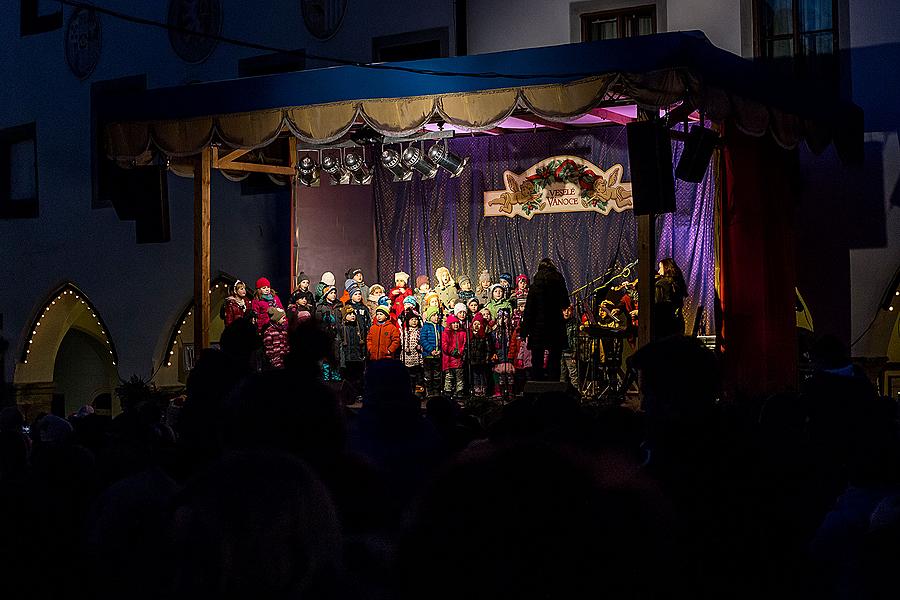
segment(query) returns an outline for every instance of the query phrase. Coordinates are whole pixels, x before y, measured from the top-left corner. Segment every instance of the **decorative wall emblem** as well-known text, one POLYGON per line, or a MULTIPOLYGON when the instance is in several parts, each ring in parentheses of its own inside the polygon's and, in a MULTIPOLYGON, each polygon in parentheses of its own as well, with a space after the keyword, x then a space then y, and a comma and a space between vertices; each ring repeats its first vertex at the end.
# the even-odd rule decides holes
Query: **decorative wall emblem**
POLYGON ((100 18, 94 10, 89 9, 77 8, 71 15, 68 21, 65 38, 65 53, 67 64, 74 75, 80 79, 85 79, 91 75, 99 61, 102 49, 102 35, 100 18))
POLYGON ((326 40, 334 36, 341 26, 346 10, 347 0, 301 0, 301 11, 306 28, 314 37, 320 40, 326 40))
POLYGON ((169 5, 167 22, 170 27, 168 33, 171 46, 177 55, 187 63, 198 63, 208 59, 219 41, 208 36, 221 34, 223 15, 221 0, 170 0, 169 5))
POLYGON ((624 167, 618 163, 605 170, 578 157, 570 156, 558 156, 543 160, 519 175, 510 171, 504 171, 505 190, 484 192, 484 217, 505 216, 509 217, 522 216, 529 220, 536 214, 594 211, 606 215, 611 211, 620 212, 632 208, 631 182, 622 182, 624 167))

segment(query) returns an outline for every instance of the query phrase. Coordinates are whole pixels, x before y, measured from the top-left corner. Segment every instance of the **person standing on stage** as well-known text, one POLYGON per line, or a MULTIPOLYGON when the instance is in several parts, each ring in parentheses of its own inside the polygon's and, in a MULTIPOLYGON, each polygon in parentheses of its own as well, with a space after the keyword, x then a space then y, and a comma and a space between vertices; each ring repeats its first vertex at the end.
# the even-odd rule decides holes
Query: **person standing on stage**
POLYGON ((375 311, 379 303, 379 299, 385 296, 385 290, 383 286, 377 283, 370 286, 368 295, 364 295, 364 303, 369 310, 371 319, 370 318, 370 323, 375 321, 375 311))
POLYGON ((315 312, 315 300, 314 295, 310 288, 310 278, 302 271, 297 278, 297 282, 298 286, 291 295, 289 299, 289 309, 297 313, 302 312, 306 312, 312 314, 315 312))
POLYGON ((437 268, 435 272, 437 283, 434 289, 438 294, 441 300, 442 306, 451 311, 456 302, 458 297, 457 295, 458 289, 447 267, 442 266, 437 268))
POLYGON ((458 295, 459 302, 460 301, 467 304, 471 299, 475 298, 475 293, 472 289, 471 281, 468 275, 461 275, 457 282, 459 288, 458 295))
POLYGON ((365 340, 372 322, 369 309, 363 302, 364 295, 358 284, 354 279, 348 288, 349 302, 346 304, 353 309, 356 315, 355 320, 361 330, 362 339, 365 340))
POLYGON ((486 305, 491 299, 490 288, 492 284, 490 274, 486 269, 479 274, 478 281, 478 289, 476 290, 476 294, 482 306, 486 305))
POLYGON ((222 316, 226 327, 241 319, 252 319, 254 314, 251 307, 251 302, 247 297, 246 284, 240 280, 236 280, 233 286, 231 295, 225 299, 222 310, 222 316))
POLYGON ((570 304, 568 291, 563 277, 549 258, 544 258, 540 262, 528 295, 520 327, 520 334, 527 344, 532 353, 532 377, 536 380, 559 381, 562 350, 566 345, 566 329, 562 311, 570 304), (544 365, 544 352, 549 353, 546 372, 544 365))
POLYGON ((257 331, 261 334, 268 323, 270 318, 268 312, 270 307, 274 306, 283 310, 283 306, 281 301, 277 294, 271 287, 270 281, 266 277, 262 277, 257 280, 256 285, 257 290, 253 300, 251 306, 256 315, 257 331))
POLYGON ((486 306, 486 307, 490 313, 491 321, 496 321, 498 313, 501 309, 512 313, 512 307, 506 296, 506 290, 500 282, 492 285, 490 289, 491 299, 486 306))
POLYGON ((443 332, 441 344, 442 356, 442 369, 444 376, 444 393, 459 400, 463 397, 465 390, 465 378, 464 373, 466 345, 466 334, 462 331, 459 319, 451 313, 447 318, 447 326, 443 332))
MULTIPOLYGON (((367 334, 359 320, 359 312, 350 304, 345 304, 342 310, 343 320, 341 332, 341 349, 340 362, 342 375, 352 389, 354 397, 359 400, 362 395, 364 364, 366 356, 366 334, 367 334)), ((368 311, 363 307, 366 318, 368 318, 368 311)), ((357 288, 353 291, 357 294, 361 294, 357 288)))
POLYGON ((491 365, 496 360, 495 351, 495 345, 492 336, 488 330, 488 323, 481 313, 476 313, 472 319, 471 330, 467 344, 467 356, 471 374, 472 394, 477 397, 487 397, 491 380, 491 365))
POLYGON ((286 315, 284 310, 275 306, 270 306, 267 311, 269 319, 263 333, 263 344, 265 356, 269 366, 274 369, 279 369, 284 367, 284 359, 288 352, 288 329, 286 315))
POLYGON ((659 263, 655 286, 655 295, 653 308, 654 318, 654 338, 659 339, 675 335, 685 335, 685 324, 683 312, 683 304, 687 294, 686 285, 681 271, 672 258, 665 258, 659 263))
POLYGON ((422 311, 426 306, 425 298, 431 291, 430 281, 427 275, 421 275, 416 278, 415 297, 418 304, 422 311))
POLYGON ((323 289, 323 301, 316 306, 316 317, 321 324, 331 344, 331 351, 330 356, 323 364, 323 381, 341 381, 339 369, 341 334, 340 329, 343 321, 342 306, 337 300, 337 289, 332 284, 323 289))
POLYGON ((439 396, 442 388, 441 381, 442 366, 441 355, 441 342, 444 329, 440 324, 441 312, 437 306, 429 306, 425 311, 425 321, 420 332, 420 346, 422 354, 426 399, 439 396))
POLYGON ((389 295, 391 310, 391 318, 395 325, 399 325, 399 320, 406 306, 404 303, 407 297, 413 296, 413 291, 409 288, 408 284, 410 277, 406 272, 395 272, 395 286, 390 290, 389 295))
POLYGON ((412 310, 404 313, 400 331, 401 359, 407 369, 414 396, 421 398, 424 393, 423 374, 420 319, 416 311, 412 310))
POLYGON ((369 331, 367 338, 367 348, 370 361, 376 361, 395 358, 397 352, 400 347, 399 330, 390 319, 390 310, 387 306, 379 305, 375 311, 376 319, 369 331))
MULTIPOLYGON (((362 269, 358 268, 351 268, 346 273, 345 280, 353 280, 357 285, 362 293, 364 298, 369 295, 369 286, 364 283, 364 278, 362 269)), ((342 297, 342 302, 346 303, 349 299, 349 295, 346 301, 342 297)))
POLYGON ((323 301, 324 297, 324 291, 327 286, 335 286, 336 282, 334 274, 331 272, 324 272, 320 280, 315 289, 314 300, 317 305, 323 301))
POLYGON ((561 375, 560 381, 571 384, 577 389, 579 385, 576 351, 577 351, 577 341, 579 329, 579 324, 578 319, 575 314, 575 307, 570 305, 564 309, 563 316, 565 322, 567 346, 562 352, 561 375))

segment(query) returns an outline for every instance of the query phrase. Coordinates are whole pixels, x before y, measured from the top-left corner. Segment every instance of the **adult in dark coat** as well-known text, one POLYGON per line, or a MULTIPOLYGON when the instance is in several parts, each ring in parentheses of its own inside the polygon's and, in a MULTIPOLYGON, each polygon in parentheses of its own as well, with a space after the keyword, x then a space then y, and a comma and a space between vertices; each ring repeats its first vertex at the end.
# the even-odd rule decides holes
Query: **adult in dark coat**
POLYGON ((548 257, 540 261, 529 292, 520 327, 520 338, 527 339, 528 347, 532 353, 532 373, 535 380, 559 381, 561 354, 567 343, 565 322, 562 311, 570 304, 568 291, 563 277, 548 257), (544 351, 549 351, 547 367, 545 372, 543 361, 544 351))

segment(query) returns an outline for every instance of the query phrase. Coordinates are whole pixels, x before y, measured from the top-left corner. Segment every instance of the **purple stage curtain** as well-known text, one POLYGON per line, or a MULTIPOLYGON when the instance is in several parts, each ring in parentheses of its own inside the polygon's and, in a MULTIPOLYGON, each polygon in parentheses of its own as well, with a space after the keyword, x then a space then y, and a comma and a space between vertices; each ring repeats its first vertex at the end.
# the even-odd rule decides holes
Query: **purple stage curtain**
MULTIPOLYGON (((558 155, 580 156, 605 169, 620 162, 625 168, 624 181, 631 181, 625 128, 620 125, 583 130, 517 133, 498 136, 458 137, 449 141, 449 149, 458 155, 471 157, 469 165, 457 179, 442 170, 434 180, 422 181, 417 174, 409 182, 393 182, 391 174, 378 165, 374 181, 378 281, 392 285, 394 271, 403 270, 413 275, 427 274, 433 282, 436 267, 447 266, 455 278, 467 273, 476 285, 479 272, 488 268, 494 282, 501 272, 533 274, 541 257, 550 257, 562 272, 571 291, 603 273, 614 260, 620 266, 636 260, 637 223, 631 210, 604 216, 594 212, 537 215, 530 221, 520 217, 483 217, 483 192, 504 189, 503 174, 506 169, 519 174, 541 160, 558 155)), ((696 305, 704 306, 710 328, 713 321, 714 279, 713 262, 713 178, 709 170, 701 184, 690 184, 676 180, 676 213, 659 217, 657 229, 660 243, 659 258, 672 256, 684 271, 690 297, 684 308, 687 324, 691 328, 696 305)), ((680 150, 676 143, 676 161, 680 150)))

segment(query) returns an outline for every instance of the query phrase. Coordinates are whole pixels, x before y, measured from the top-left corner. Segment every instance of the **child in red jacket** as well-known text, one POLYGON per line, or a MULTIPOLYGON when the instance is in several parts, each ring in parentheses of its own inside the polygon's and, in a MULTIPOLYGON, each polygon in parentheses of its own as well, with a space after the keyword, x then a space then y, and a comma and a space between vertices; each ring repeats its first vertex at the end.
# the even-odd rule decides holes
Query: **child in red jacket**
POLYGON ((397 352, 400 347, 400 340, 399 329, 391 322, 389 309, 385 306, 378 306, 375 311, 376 319, 367 335, 367 346, 369 361, 375 361, 395 358, 397 352))
POLYGON ((465 383, 464 370, 467 333, 462 330, 459 319, 451 313, 447 318, 447 326, 442 335, 441 347, 442 351, 442 369, 444 373, 444 392, 448 395, 453 395, 459 398, 463 396, 465 383))

